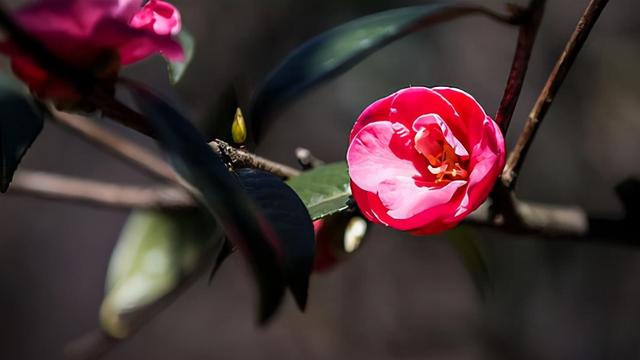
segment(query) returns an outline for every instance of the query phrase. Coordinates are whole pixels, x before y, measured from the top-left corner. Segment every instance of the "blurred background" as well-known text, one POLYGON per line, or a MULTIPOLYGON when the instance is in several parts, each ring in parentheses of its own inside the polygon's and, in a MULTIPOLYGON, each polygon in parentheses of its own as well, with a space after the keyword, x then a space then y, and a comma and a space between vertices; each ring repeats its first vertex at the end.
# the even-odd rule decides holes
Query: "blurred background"
MULTIPOLYGON (((469 229, 486 254, 490 284, 481 295, 446 235, 417 238, 375 225, 361 251, 326 274, 313 275, 307 313, 299 314, 290 298, 279 315, 266 329, 255 326, 255 289, 246 265, 238 255, 229 259, 209 286, 205 276, 133 337, 108 354, 105 359, 551 359, 640 359, 640 248, 579 243, 509 235, 485 229, 469 229)), ((623 216, 612 187, 628 177, 639 177, 640 91, 640 3, 632 0, 616 0, 609 3, 561 90, 533 146, 519 183, 520 198, 533 201, 580 206, 597 215, 623 216)), ((0 359, 62 359, 65 344, 96 327, 108 261, 127 211, 34 199, 9 193, 0 197, 0 359)), ((518 30, 480 17, 467 17, 418 32, 379 51, 346 74, 315 89, 281 113, 257 149, 257 153, 295 166, 294 148, 302 145, 327 162, 343 160, 347 145, 347 135, 356 117, 368 103, 409 85, 449 85, 468 90, 493 115, 504 90, 518 30)), ((127 74, 149 83, 178 102, 183 110, 198 122, 210 117, 220 94, 231 80, 237 80, 248 91, 293 48, 312 36, 341 23, 377 11, 425 1, 357 0, 253 0, 173 1, 182 11, 184 25, 197 37, 197 54, 181 83, 173 90, 168 84, 160 58, 132 67, 127 74)), ((24 167, 123 183, 150 184, 150 179, 50 122, 23 162, 24 167)), ((588 0, 549 0, 508 142, 511 147, 538 93, 588 0)), ((122 132, 144 144, 152 143, 129 132, 122 132)), ((500 9, 499 1, 484 1, 500 9)), ((22 1, 7 1, 15 7, 22 1)))

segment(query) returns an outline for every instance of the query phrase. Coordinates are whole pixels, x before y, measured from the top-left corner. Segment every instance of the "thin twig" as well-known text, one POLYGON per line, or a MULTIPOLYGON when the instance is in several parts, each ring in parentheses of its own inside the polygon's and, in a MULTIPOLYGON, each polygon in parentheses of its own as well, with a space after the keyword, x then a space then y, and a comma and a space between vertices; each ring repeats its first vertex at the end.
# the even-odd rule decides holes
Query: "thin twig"
POLYGON ((503 134, 506 134, 514 112, 524 81, 536 36, 543 16, 546 0, 532 0, 526 10, 521 10, 525 19, 520 26, 518 40, 516 49, 504 94, 496 115, 496 122, 499 124, 503 134))
POLYGON ((136 166, 157 177, 175 183, 177 180, 177 175, 165 161, 149 151, 145 148, 123 137, 118 135, 88 118, 84 116, 62 112, 54 109, 50 107, 51 120, 70 129, 91 141, 99 145, 136 166))
POLYGON ((297 158, 299 163, 303 169, 307 170, 321 166, 325 164, 324 161, 317 158, 312 154, 310 150, 305 148, 299 147, 295 151, 296 158, 297 158))
POLYGON ((21 170, 15 174, 10 191, 43 198, 88 203, 97 205, 121 208, 183 208, 196 206, 195 200, 185 191, 179 187, 161 186, 146 187, 136 186, 127 186, 42 172, 21 170))
POLYGON ((517 227, 512 227, 505 222, 502 217, 493 218, 490 207, 489 202, 485 203, 468 217, 464 222, 482 226, 489 226, 501 228, 509 227, 509 231, 520 233, 531 233, 550 237, 567 236, 583 236, 587 235, 589 231, 588 216, 586 212, 578 207, 554 206, 555 205, 528 203, 519 201, 513 201, 514 205, 521 218, 521 225, 517 227))
POLYGON ((608 2, 608 0, 591 0, 585 11, 579 21, 577 26, 549 77, 534 106, 528 118, 524 128, 513 150, 509 156, 502 175, 502 181, 505 186, 510 189, 514 189, 518 174, 538 129, 551 104, 583 45, 602 11, 608 2))

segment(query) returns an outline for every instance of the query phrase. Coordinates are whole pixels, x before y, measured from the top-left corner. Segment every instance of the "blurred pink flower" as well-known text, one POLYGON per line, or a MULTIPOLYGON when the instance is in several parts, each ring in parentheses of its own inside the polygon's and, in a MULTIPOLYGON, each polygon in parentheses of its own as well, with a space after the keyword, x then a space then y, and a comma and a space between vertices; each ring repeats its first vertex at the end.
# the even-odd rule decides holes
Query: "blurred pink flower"
MULTIPOLYGON (((171 61, 180 61, 184 56, 181 45, 170 36, 180 29, 180 18, 176 9, 166 3, 152 2, 143 7, 141 0, 39 0, 14 12, 15 21, 28 32, 43 42, 48 49, 62 59, 75 66, 91 71, 99 77, 108 78, 115 77, 121 65, 132 64, 158 53, 171 61), (140 26, 140 20, 133 21, 141 13, 145 13, 152 12, 155 20, 150 22, 151 26, 140 26), (172 12, 171 20, 159 21, 157 19, 167 12, 168 6, 172 12), (157 27, 154 23, 164 24, 157 27)), ((0 43, 0 51, 11 57, 12 67, 17 76, 27 83, 34 92, 42 97, 69 101, 79 97, 65 82, 49 74, 9 39, 0 43)))
POLYGON ((410 231, 415 234, 431 234, 446 230, 454 226, 486 200, 504 164, 505 154, 504 139, 498 126, 469 94, 459 89, 442 87, 435 88, 411 87, 397 92, 370 105, 357 119, 350 136, 350 144, 347 154, 352 193, 363 214, 371 221, 384 224, 396 229, 410 231))

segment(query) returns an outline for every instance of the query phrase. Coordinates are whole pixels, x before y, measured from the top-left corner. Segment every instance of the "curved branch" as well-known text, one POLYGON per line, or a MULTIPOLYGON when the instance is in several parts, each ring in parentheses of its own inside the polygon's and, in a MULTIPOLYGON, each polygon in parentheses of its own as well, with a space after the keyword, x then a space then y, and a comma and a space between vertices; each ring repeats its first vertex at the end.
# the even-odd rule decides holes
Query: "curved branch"
POLYGON ((510 189, 514 188, 521 167, 525 159, 532 142, 540 126, 558 91, 586 40, 589 34, 609 0, 591 0, 585 11, 581 17, 574 32, 571 36, 549 77, 536 102, 528 118, 524 128, 513 150, 510 154, 503 172, 502 177, 503 184, 510 189))
POLYGON ((177 182, 177 175, 169 165, 162 159, 145 148, 125 138, 114 133, 103 126, 82 115, 73 114, 59 111, 49 106, 50 119, 54 122, 67 128, 84 137, 91 142, 97 144, 126 161, 156 177, 173 183, 177 182))

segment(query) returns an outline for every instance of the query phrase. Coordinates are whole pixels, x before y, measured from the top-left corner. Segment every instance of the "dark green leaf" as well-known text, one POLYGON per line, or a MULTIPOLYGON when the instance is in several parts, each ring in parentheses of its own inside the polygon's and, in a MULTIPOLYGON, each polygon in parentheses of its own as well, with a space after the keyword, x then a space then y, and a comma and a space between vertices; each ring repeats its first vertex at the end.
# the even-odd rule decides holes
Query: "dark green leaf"
POLYGON ((381 12, 354 20, 339 26, 319 35, 303 44, 292 52, 275 70, 270 73, 255 95, 249 118, 252 122, 254 136, 258 137, 263 122, 267 121, 269 114, 288 101, 300 95, 306 90, 321 82, 343 73, 380 48, 404 36, 429 25, 471 13, 485 11, 478 6, 447 4, 431 4, 408 7, 381 12))
POLYGON ((350 198, 351 194, 346 162, 340 162, 318 167, 306 172, 301 175, 288 180, 287 184, 293 188, 306 206, 313 220, 316 220, 347 209, 349 208, 350 198))
POLYGON ((278 255, 283 250, 275 248, 279 242, 274 231, 263 214, 244 189, 237 176, 229 171, 220 157, 211 149, 198 131, 175 109, 146 89, 139 85, 129 82, 127 84, 134 98, 146 115, 157 139, 165 151, 177 172, 199 191, 200 200, 215 216, 232 242, 247 256, 257 278, 261 296, 259 316, 262 323, 266 322, 277 310, 281 302, 285 287, 284 269, 278 255))
POLYGON ((183 28, 178 35, 177 38, 179 42, 182 46, 184 53, 184 60, 177 62, 168 62, 168 68, 169 76, 171 84, 176 84, 180 81, 186 70, 193 58, 195 50, 195 40, 191 33, 183 28))
POLYGON ((43 116, 34 106, 31 100, 20 91, 17 84, 9 78, 5 76, 0 76, 0 192, 6 192, 20 161, 41 131, 43 126, 43 116))
POLYGON ((153 312, 179 294, 181 289, 190 283, 209 267, 210 259, 221 251, 225 242, 224 237, 209 214, 199 210, 176 212, 136 211, 131 214, 121 234, 110 261, 105 288, 105 295, 100 312, 100 321, 105 332, 115 338, 126 338, 138 328, 153 312))
POLYGON ((313 264, 315 245, 313 225, 305 206, 295 192, 277 177, 267 172, 253 169, 241 169, 237 171, 241 181, 252 198, 258 204, 278 235, 281 242, 285 266, 285 275, 291 291, 300 309, 305 309, 307 299, 309 280, 313 264))

